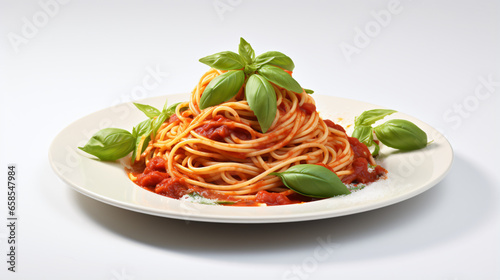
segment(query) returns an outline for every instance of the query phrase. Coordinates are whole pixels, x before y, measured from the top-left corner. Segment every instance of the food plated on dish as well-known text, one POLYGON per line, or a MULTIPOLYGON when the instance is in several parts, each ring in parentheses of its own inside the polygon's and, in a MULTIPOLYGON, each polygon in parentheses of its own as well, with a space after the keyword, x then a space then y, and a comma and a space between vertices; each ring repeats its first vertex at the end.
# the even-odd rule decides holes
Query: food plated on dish
POLYGON ((257 56, 250 44, 241 37, 238 52, 224 51, 203 58, 199 60, 211 68, 202 76, 187 100, 171 104, 165 103, 162 110, 148 104, 134 103, 137 108, 145 114, 144 120, 127 129, 119 128, 104 128, 93 135, 80 149, 104 162, 121 161, 126 167, 126 175, 138 187, 166 197, 205 204, 232 206, 266 206, 307 203, 333 197, 347 196, 390 176, 390 171, 377 161, 381 146, 405 152, 426 148, 429 142, 427 133, 409 119, 384 119, 397 111, 378 108, 365 110, 357 115, 352 126, 353 133, 349 136, 345 128, 335 120, 321 117, 312 90, 303 88, 292 76, 295 66, 291 58, 280 52, 270 51, 257 56))

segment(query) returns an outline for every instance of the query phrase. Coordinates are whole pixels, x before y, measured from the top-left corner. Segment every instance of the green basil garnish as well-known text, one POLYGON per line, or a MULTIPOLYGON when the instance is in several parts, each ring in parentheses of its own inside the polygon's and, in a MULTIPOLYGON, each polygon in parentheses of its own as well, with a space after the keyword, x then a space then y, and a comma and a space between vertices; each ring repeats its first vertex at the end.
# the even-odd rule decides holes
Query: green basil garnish
POLYGON ((245 40, 242 38, 240 38, 240 42, 238 51, 240 56, 243 58, 248 65, 253 63, 255 58, 255 53, 253 49, 249 43, 245 40))
POLYGON ((177 107, 183 102, 180 102, 176 103, 167 107, 165 103, 165 106, 162 112, 162 113, 166 115, 168 119, 169 118, 174 114, 175 114, 177 107))
POLYGON ((271 82, 279 86, 291 91, 298 93, 302 93, 303 89, 295 79, 291 77, 292 76, 280 68, 270 65, 264 65, 258 69, 258 73, 271 82))
POLYGON ((211 80, 205 89, 201 97, 199 107, 203 109, 220 104, 227 101, 236 95, 241 88, 244 82, 245 78, 244 70, 239 70, 237 71, 230 71, 220 75, 211 80))
POLYGON ((135 160, 137 154, 140 154, 146 149, 147 145, 151 138, 150 137, 152 129, 152 119, 148 119, 140 123, 135 127, 132 130, 132 134, 135 139, 135 145, 132 156, 132 160, 135 160), (139 142, 140 143, 143 136, 145 136, 144 144, 143 145, 141 150, 140 151, 138 150, 139 146, 139 142))
POLYGON ((361 115, 356 118, 355 119, 355 125, 357 126, 366 125, 364 126, 369 126, 373 125, 376 121, 380 120, 389 115, 396 112, 395 110, 383 109, 371 109, 373 110, 368 110, 363 112, 361 115))
POLYGON ((406 120, 396 119, 390 120, 374 128, 371 126, 376 122, 397 111, 386 109, 374 109, 363 112, 360 116, 355 118, 355 125, 352 137, 358 138, 359 141, 367 146, 373 156, 378 155, 380 147, 373 138, 373 134, 374 132, 378 140, 387 146, 397 149, 406 151, 419 149, 425 147, 427 144, 427 134, 417 126, 411 122, 406 120))
POLYGON ((264 78, 257 74, 253 74, 248 80, 245 89, 245 95, 248 103, 257 118, 259 123, 261 127, 262 132, 265 133, 269 129, 273 122, 276 115, 277 109, 277 104, 276 95, 273 86, 264 78))
POLYGON ((223 51, 225 52, 220 52, 200 59, 199 61, 213 68, 221 70, 236 70, 244 68, 245 63, 242 57, 234 52, 228 51, 223 51))
POLYGON ((135 146, 131 157, 131 161, 134 162, 136 158, 137 154, 142 154, 147 147, 151 139, 151 137, 150 135, 146 136, 143 142, 141 150, 139 152, 139 145, 141 141, 143 134, 135 139, 135 146))
POLYGON ((132 156, 132 161, 134 161, 137 154, 142 154, 147 147, 151 139, 151 135, 155 135, 161 126, 171 115, 175 114, 176 107, 182 102, 180 102, 167 107, 167 102, 166 102, 161 113, 157 117, 153 119, 149 119, 142 122, 137 126, 133 128, 132 133, 133 136, 136 137, 135 146, 132 156), (143 136, 146 138, 143 142, 142 148, 139 152, 139 145, 143 136))
POLYGON ((314 90, 308 89, 304 89, 304 91, 308 94, 313 94, 314 92, 314 90))
POLYGON ((164 113, 161 113, 157 118, 152 121, 152 129, 151 131, 153 135, 157 135, 156 134, 163 123, 170 117, 168 114, 164 113))
POLYGON ((80 149, 90 154, 95 156, 101 160, 106 161, 113 161, 121 158, 127 155, 134 149, 135 145, 135 139, 131 133, 123 129, 113 128, 106 128, 101 130, 94 134, 84 147, 77 147, 80 149))
POLYGON ((147 134, 149 135, 151 132, 151 127, 152 119, 146 119, 146 120, 140 123, 132 129, 132 136, 135 138, 142 135, 147 134))
POLYGON ((381 147, 374 141, 373 136, 373 129, 372 125, 376 122, 391 114, 396 112, 395 110, 385 109, 373 109, 365 111, 359 116, 355 118, 355 125, 354 130, 352 136, 358 139, 361 143, 365 144, 373 156, 377 156, 381 147))
POLYGON ((132 103, 140 110, 149 118, 153 118, 159 115, 160 113, 161 112, 157 109, 149 105, 142 104, 136 103, 132 103))
MULTIPOLYGON (((203 109, 223 103, 235 96, 241 87, 247 82, 245 89, 248 85, 248 81, 252 80, 251 90, 245 94, 253 100, 247 100, 251 109, 256 116, 263 132, 266 132, 274 119, 277 108, 271 108, 271 105, 276 106, 276 94, 269 81, 288 90, 301 94, 303 90, 295 79, 292 78, 290 74, 283 70, 292 71, 294 68, 294 63, 290 58, 281 52, 273 51, 267 52, 255 57, 255 52, 249 43, 241 37, 238 49, 239 54, 229 51, 217 53, 200 59, 200 62, 204 63, 216 69, 223 70, 238 70, 225 73, 213 79, 207 86, 202 94, 200 101, 199 108, 203 109), (265 81, 259 81, 262 77, 265 81), (256 73, 261 74, 255 77, 256 73)), ((313 93, 309 89, 308 93, 313 93)))
POLYGON ((423 148, 427 145, 427 137, 426 133, 413 123, 409 121, 400 119, 394 119, 386 122, 380 125, 375 127, 374 130, 378 140, 380 140, 384 144, 392 148, 408 151, 423 148))
POLYGON ((378 155, 379 151, 379 145, 374 141, 373 136, 373 128, 370 126, 366 125, 363 125, 359 126, 355 126, 355 128, 352 134, 352 137, 356 137, 359 141, 367 146, 373 156, 374 156, 378 155))
POLYGON ((312 164, 301 164, 290 167, 290 168, 284 172, 278 173, 270 173, 279 177, 280 177, 285 186, 300 194, 311 197, 324 198, 340 195, 350 194, 349 190, 342 182, 338 176, 327 168, 323 166, 312 164))
POLYGON ((133 128, 131 133, 123 129, 111 128, 103 129, 94 134, 84 147, 78 147, 82 150, 97 157, 102 160, 107 161, 113 161, 124 157, 132 151, 132 162, 134 161, 137 154, 141 154, 147 147, 151 139, 151 135, 155 134, 161 126, 169 117, 175 113, 176 108, 180 102, 167 107, 167 102, 166 102, 161 112, 157 109, 149 105, 134 103, 137 108, 146 114, 148 118, 137 125, 133 128), (144 137, 144 143, 141 150, 138 150, 142 137, 144 137))
POLYGON ((281 67, 282 68, 289 71, 293 71, 294 67, 295 67, 293 62, 291 58, 280 52, 276 51, 270 51, 265 53, 264 53, 256 57, 255 62, 256 64, 260 64, 264 62, 265 64, 269 64, 281 67))

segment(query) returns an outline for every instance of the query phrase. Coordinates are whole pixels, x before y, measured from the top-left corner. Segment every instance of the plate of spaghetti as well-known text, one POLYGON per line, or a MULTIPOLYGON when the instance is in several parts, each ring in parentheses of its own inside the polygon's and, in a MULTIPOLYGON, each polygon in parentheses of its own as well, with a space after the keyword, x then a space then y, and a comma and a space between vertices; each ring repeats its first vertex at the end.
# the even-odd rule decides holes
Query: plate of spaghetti
POLYGON ((49 159, 53 169, 60 178, 81 193, 108 204, 138 212, 165 217, 199 221, 237 223, 268 223, 313 220, 347 215, 375 209, 402 201, 424 192, 442 180, 451 167, 453 156, 451 145, 437 130, 413 117, 369 103, 315 93, 302 87, 293 77, 294 62, 283 53, 272 51, 256 56, 251 45, 241 38, 238 53, 225 51, 199 59, 211 68, 201 77, 190 94, 178 94, 150 98, 131 103, 120 104, 91 114, 71 124, 57 135, 49 149, 49 159))

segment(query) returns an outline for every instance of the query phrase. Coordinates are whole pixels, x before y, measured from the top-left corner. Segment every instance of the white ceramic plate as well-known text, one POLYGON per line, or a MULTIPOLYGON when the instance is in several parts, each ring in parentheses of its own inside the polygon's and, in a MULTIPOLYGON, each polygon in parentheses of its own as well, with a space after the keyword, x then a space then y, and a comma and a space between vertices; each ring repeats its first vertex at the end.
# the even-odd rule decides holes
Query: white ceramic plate
MULTIPOLYGON (((270 223, 313 220, 347 215, 371 210, 393 204, 415 196, 431 188, 444 178, 451 166, 453 158, 452 148, 444 136, 428 125, 410 116, 400 113, 396 113, 385 119, 402 118, 412 121, 425 131, 432 143, 423 149, 411 152, 399 153, 389 148, 382 148, 379 163, 389 171, 389 178, 372 184, 362 190, 343 197, 336 197, 302 204, 264 207, 235 207, 204 205, 164 197, 143 189, 129 180, 123 167, 118 163, 101 162, 82 152, 76 147, 83 146, 96 131, 105 127, 117 127, 129 130, 146 117, 130 103, 126 103, 102 110, 89 115, 73 123, 59 133, 53 141, 49 151, 49 160, 54 171, 62 180, 78 191, 90 197, 105 203, 126 209, 152 215, 179 219, 212 222, 235 223, 270 223)), ((350 130, 355 117, 365 110, 383 107, 358 101, 314 94, 317 108, 323 118, 339 123, 350 130)), ((137 102, 162 108, 166 97, 170 104, 189 100, 189 94, 179 94, 145 99, 137 102)))

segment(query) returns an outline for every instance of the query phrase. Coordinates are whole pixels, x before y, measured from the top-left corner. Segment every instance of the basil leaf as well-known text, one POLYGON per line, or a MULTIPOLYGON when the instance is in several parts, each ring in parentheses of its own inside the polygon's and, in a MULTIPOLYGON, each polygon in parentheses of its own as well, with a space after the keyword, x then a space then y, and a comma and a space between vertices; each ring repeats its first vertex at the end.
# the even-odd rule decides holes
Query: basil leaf
MULTIPOLYGON (((164 112, 157 117, 157 118, 152 121, 152 128, 151 132, 155 135, 161 126, 172 114, 166 113, 168 112, 164 112)), ((174 112, 175 114, 175 111, 174 112)))
MULTIPOLYGON (((167 99, 164 104, 162 111, 163 112, 164 112, 169 108, 168 105, 168 99, 167 99)), ((180 103, 175 103, 178 104, 180 103)))
POLYGON ((240 56, 243 58, 247 65, 248 64, 252 64, 254 59, 255 59, 255 53, 253 49, 249 43, 242 38, 240 38, 240 42, 238 51, 240 56))
POLYGON ((409 151, 418 149, 423 148, 427 145, 427 137, 426 133, 417 126, 411 122, 406 120, 398 119, 394 119, 386 122, 374 128, 375 133, 378 139, 384 144, 392 148, 409 151))
POLYGON ((157 109, 149 105, 142 104, 136 103, 132 103, 140 110, 149 118, 153 118, 159 115, 160 113, 161 112, 157 109))
POLYGON ((263 77, 257 74, 253 74, 255 75, 250 76, 247 82, 245 89, 245 95, 248 103, 251 109, 254 113, 261 127, 262 132, 265 133, 269 129, 273 122, 276 115, 277 109, 277 105, 276 94, 272 85, 263 77))
POLYGON ((257 59, 256 59, 254 64, 258 67, 257 68, 261 67, 263 65, 267 64, 272 61, 275 57, 274 56, 270 56, 272 57, 263 58, 257 62, 257 59))
POLYGON ((106 128, 101 130, 94 134, 84 147, 77 147, 80 149, 90 154, 95 156, 101 160, 106 161, 113 161, 121 158, 125 156, 131 152, 134 148, 135 144, 135 139, 130 132, 123 129, 113 128, 106 128))
POLYGON ((370 146, 373 142, 373 131, 372 133, 373 128, 371 126, 367 126, 363 125, 364 126, 356 126, 352 134, 352 137, 354 137, 358 139, 361 143, 363 143, 368 146, 369 144, 370 146))
POLYGON ((356 137, 359 141, 367 146, 373 156, 379 155, 378 154, 379 150, 379 146, 378 145, 373 139, 373 128, 370 126, 363 125, 361 126, 355 126, 355 128, 352 134, 352 137, 356 137))
POLYGON ((265 64, 268 64, 275 65, 292 72, 295 66, 291 58, 280 52, 276 51, 270 51, 265 53, 264 53, 256 57, 255 62, 257 64, 264 64, 263 62, 266 61, 265 64), (268 59, 272 57, 271 61, 268 59))
POLYGON ((331 197, 339 195, 350 194, 349 190, 342 182, 336 174, 323 166, 312 164, 299 164, 291 167, 283 173, 272 173, 270 174, 278 176, 287 187, 300 194, 311 197, 324 198, 331 197))
POLYGON ((241 88, 243 84, 245 79, 245 75, 242 69, 237 71, 230 71, 218 76, 211 81, 207 86, 204 91, 201 97, 199 106, 201 110, 212 106, 220 104, 227 101, 236 95, 241 88))
POLYGON ((144 139, 142 147, 140 151, 138 149, 143 135, 140 136, 135 139, 135 140, 133 152, 131 158, 132 163, 135 161, 137 154, 142 154, 147 147, 149 143, 151 138, 149 134, 145 139, 144 139))
POLYGON ((143 121, 133 128, 132 133, 132 134, 135 138, 133 153, 131 158, 132 162, 135 161, 136 155, 138 154, 142 154, 147 147, 149 142, 151 138, 150 137, 152 130, 152 119, 148 119, 144 121, 143 121), (139 145, 143 136, 145 136, 146 137, 142 146, 142 150, 138 151, 139 145))
POLYGON ((151 132, 151 127, 152 119, 148 119, 140 123, 132 129, 132 135, 135 139, 136 138, 144 134, 150 134, 151 132))
POLYGON ((173 104, 168 107, 165 106, 162 112, 166 114, 168 118, 172 115, 175 114, 177 106, 183 102, 179 102, 174 104, 173 104))
POLYGON ((355 119, 355 126, 359 126, 363 125, 367 126, 372 125, 377 121, 382 119, 387 116, 398 111, 393 110, 385 109, 371 109, 373 110, 368 110, 363 112, 361 115, 356 118, 355 119))
POLYGON ((155 119, 152 122, 152 129, 151 131, 154 136, 158 131, 162 124, 167 120, 174 114, 175 114, 177 106, 183 102, 179 102, 174 104, 163 110, 161 114, 155 119))
POLYGON ((244 67, 245 63, 242 57, 234 52, 228 51, 223 51, 225 52, 220 52, 200 59, 199 61, 213 68, 221 70, 235 70, 240 69, 244 67))
POLYGON ((314 92, 314 90, 308 89, 304 89, 304 91, 308 94, 313 94, 314 92))
POLYGON ((268 65, 264 65, 258 69, 258 73, 271 82, 279 86, 291 91, 298 93, 302 93, 303 89, 296 80, 292 78, 290 74, 279 68, 275 66, 268 65))

